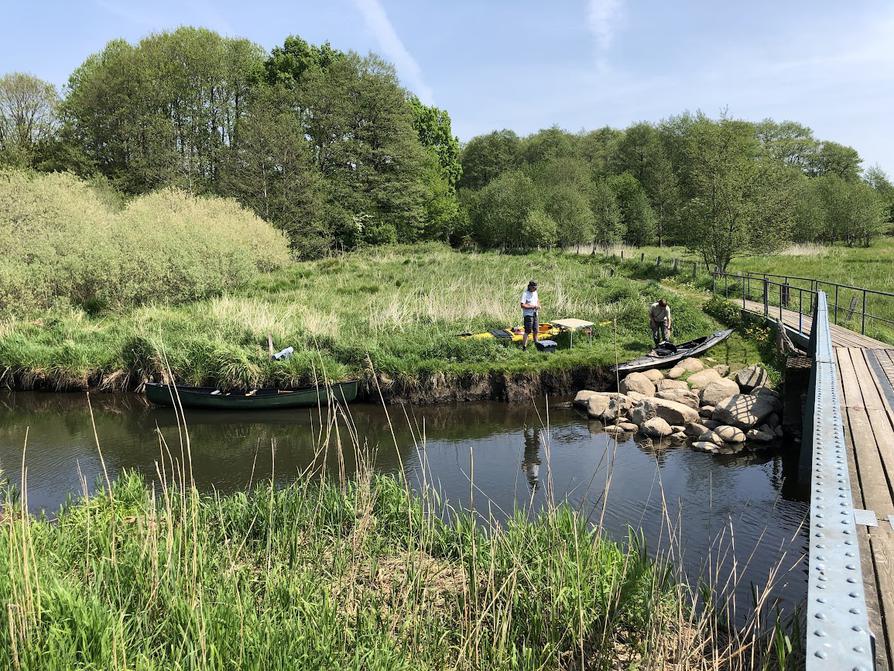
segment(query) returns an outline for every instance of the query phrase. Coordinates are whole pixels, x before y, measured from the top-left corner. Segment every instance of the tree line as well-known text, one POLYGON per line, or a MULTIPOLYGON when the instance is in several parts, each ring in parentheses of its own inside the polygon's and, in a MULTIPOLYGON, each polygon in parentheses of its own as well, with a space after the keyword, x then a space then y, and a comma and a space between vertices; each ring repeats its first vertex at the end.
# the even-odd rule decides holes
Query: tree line
POLYGON ((523 138, 506 129, 473 138, 461 149, 446 111, 426 105, 400 86, 393 67, 375 55, 362 56, 291 36, 269 53, 246 39, 224 37, 205 29, 187 27, 151 35, 135 44, 116 39, 73 71, 61 97, 54 87, 30 75, 15 72, 0 78, 0 164, 46 171, 65 171, 107 182, 128 196, 168 187, 235 198, 286 232, 296 255, 310 257, 367 244, 444 240, 456 245, 513 250, 553 247, 684 244, 701 253, 706 261, 724 269, 733 255, 790 241, 866 244, 887 228, 894 212, 894 188, 880 168, 864 169, 854 148, 815 138, 810 129, 794 122, 750 121, 685 113, 662 121, 572 134, 554 126, 523 138))

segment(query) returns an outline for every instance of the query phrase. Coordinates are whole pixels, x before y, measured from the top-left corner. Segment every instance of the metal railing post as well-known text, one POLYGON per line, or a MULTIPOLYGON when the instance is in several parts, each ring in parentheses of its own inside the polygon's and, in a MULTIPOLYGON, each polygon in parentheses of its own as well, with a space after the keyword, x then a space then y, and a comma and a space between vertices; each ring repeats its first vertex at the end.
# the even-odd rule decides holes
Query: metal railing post
POLYGON ((838 307, 839 285, 837 284, 835 285, 834 300, 834 324, 838 324, 838 307))
POLYGON ((763 281, 763 292, 764 314, 765 317, 769 316, 769 285, 766 276, 763 281))
POLYGON ((746 309, 746 300, 747 302, 746 293, 746 286, 747 286, 745 282, 743 282, 743 310, 746 309))
POLYGON ((803 334, 803 289, 799 288, 799 307, 798 314, 799 312, 798 330, 800 334, 803 334))
POLYGON ((867 306, 867 292, 864 288, 862 292, 863 296, 862 304, 861 327, 861 334, 865 335, 866 310, 867 306))
MULTIPOLYGON (((783 295, 784 287, 780 284, 780 290, 779 313, 779 320, 781 326, 783 322, 783 295)), ((786 290, 785 302, 787 306, 787 292, 786 290)))

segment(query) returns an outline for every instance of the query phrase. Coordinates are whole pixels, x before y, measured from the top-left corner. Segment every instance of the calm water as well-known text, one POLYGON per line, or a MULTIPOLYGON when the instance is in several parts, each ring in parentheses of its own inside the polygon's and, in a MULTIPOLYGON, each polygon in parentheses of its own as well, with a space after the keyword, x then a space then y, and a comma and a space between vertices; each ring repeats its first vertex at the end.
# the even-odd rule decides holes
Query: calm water
MULTIPOLYGON (((384 472, 404 471, 413 486, 433 485, 452 506, 470 508, 502 520, 516 507, 533 513, 551 501, 568 501, 616 539, 626 541, 629 526, 642 531, 651 552, 673 553, 691 579, 718 573, 726 576, 735 563, 739 581, 735 589, 740 609, 752 604, 751 585, 762 588, 777 565, 781 574, 772 591, 786 608, 804 601, 807 503, 797 497, 793 482, 797 459, 777 455, 718 457, 679 447, 657 452, 631 440, 617 444, 575 411, 544 406, 479 403, 443 407, 389 408, 393 432, 381 407, 352 405, 350 420, 343 418, 334 427, 345 446, 343 461, 332 447, 325 454, 325 471, 350 475, 357 464, 350 433, 375 451, 375 467, 384 472)), ((16 394, 0 395, 0 467, 10 480, 20 486, 23 449, 28 431, 25 459, 29 507, 51 513, 68 498, 92 487, 102 472, 85 394, 16 394)), ((271 476, 281 484, 303 476, 314 460, 321 430, 321 421, 315 410, 233 414, 188 411, 194 480, 201 489, 230 492, 271 476)), ((151 408, 138 395, 91 396, 96 428, 110 478, 123 469, 138 469, 152 480, 163 454, 156 428, 165 438, 176 460, 181 449, 173 410, 151 408)))

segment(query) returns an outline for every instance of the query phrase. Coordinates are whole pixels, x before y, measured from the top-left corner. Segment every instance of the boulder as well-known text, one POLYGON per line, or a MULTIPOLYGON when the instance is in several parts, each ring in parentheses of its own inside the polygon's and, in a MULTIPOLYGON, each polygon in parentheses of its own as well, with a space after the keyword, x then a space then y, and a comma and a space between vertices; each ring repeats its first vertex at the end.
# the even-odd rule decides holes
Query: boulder
POLYGON ((644 399, 650 398, 650 397, 635 391, 627 391, 627 397, 631 402, 631 407, 636 404, 636 402, 640 401, 644 399))
POLYGON ((701 391, 700 397, 702 405, 707 405, 714 406, 721 401, 739 392, 739 386, 733 381, 728 379, 720 378, 706 385, 701 391))
POLYGON ((765 369, 757 365, 752 365, 735 373, 734 378, 741 389, 746 393, 757 387, 765 385, 768 379, 768 375, 765 369))
POLYGON ((658 391, 656 397, 660 399, 675 401, 681 403, 690 407, 697 411, 699 407, 699 399, 696 393, 686 389, 681 388, 658 391))
POLYGON ((700 423, 709 429, 713 429, 722 424, 711 419, 702 419, 700 423))
POLYGON ((674 433, 685 433, 685 427, 680 425, 671 425, 671 428, 674 433))
POLYGON ((741 443, 725 443, 724 446, 718 448, 716 453, 722 455, 733 455, 739 453, 745 449, 745 442, 741 443))
POLYGON ((777 392, 767 387, 757 387, 750 392, 752 395, 766 400, 773 404, 777 411, 782 409, 783 405, 781 395, 777 392))
POLYGON ((749 430, 746 435, 747 440, 750 441, 762 443, 766 443, 773 442, 776 438, 775 432, 767 426, 764 425, 759 428, 749 430))
POLYGON ((654 405, 657 416, 672 424, 679 425, 685 425, 699 420, 698 410, 677 401, 656 398, 651 401, 654 405))
POLYGON ((695 358, 690 357, 682 360, 676 364, 676 367, 680 367, 689 372, 694 373, 701 371, 705 368, 704 364, 699 360, 695 358))
POLYGON ((764 422, 767 417, 775 411, 775 405, 765 397, 746 394, 735 394, 717 404, 711 418, 721 423, 731 425, 746 431, 764 422))
POLYGON ((682 443, 686 441, 687 437, 684 432, 675 432, 671 434, 670 439, 676 443, 682 443))
POLYGON ((608 409, 610 399, 608 397, 599 395, 593 395, 588 397, 586 404, 587 413, 590 418, 597 419, 602 419, 608 409))
POLYGON ((651 438, 660 438, 670 436, 672 432, 671 426, 663 419, 659 417, 654 417, 644 422, 640 427, 640 430, 647 436, 651 438))
POLYGON ((599 393, 594 391, 584 389, 579 391, 578 391, 573 401, 574 405, 579 407, 586 408, 588 399, 593 396, 599 393))
POLYGON ((700 389, 715 381, 722 379, 719 373, 713 369, 707 369, 693 374, 686 380, 692 388, 700 389))
POLYGON ((784 436, 784 432, 783 427, 780 425, 774 428, 774 432, 777 438, 783 438, 784 436))
POLYGON ((685 433, 688 437, 693 438, 697 438, 701 435, 709 430, 707 427, 702 424, 698 423, 690 423, 685 428, 685 433))
POLYGON ((676 379, 682 377, 687 371, 683 368, 679 366, 674 366, 667 372, 666 377, 672 379, 676 379))
POLYGON ((649 396, 653 396, 656 391, 655 385, 644 373, 635 372, 627 375, 619 384, 619 392, 625 394, 630 391, 634 391, 649 396))
POLYGON ((621 422, 616 425, 626 432, 634 432, 638 429, 637 425, 631 422, 626 422, 621 422))
POLYGON ((714 410, 714 406, 708 405, 704 405, 699 409, 699 413, 701 417, 708 419, 712 416, 714 410))
POLYGON ((698 436, 696 443, 697 442, 709 442, 713 443, 718 446, 723 446, 725 442, 715 431, 709 430, 698 436))
POLYGON ((768 416, 766 423, 769 427, 774 429, 782 424, 779 415, 775 412, 768 416))
POLYGON ((656 387, 657 391, 663 391, 673 389, 679 389, 688 390, 689 386, 684 380, 662 379, 656 383, 656 387))
POLYGON ((659 381, 664 379, 664 374, 661 370, 657 369, 652 369, 644 371, 643 370, 643 374, 655 383, 659 382, 659 381))
POLYGON ((725 364, 718 364, 711 367, 718 372, 722 377, 726 377, 729 373, 729 366, 725 364))
POLYGON ((703 441, 696 441, 692 443, 692 448, 696 450, 706 452, 713 453, 717 453, 719 449, 717 445, 711 442, 703 441))
POLYGON ((653 399, 648 399, 641 401, 631 410, 630 415, 631 422, 639 426, 648 420, 656 416, 657 410, 653 399))
POLYGON ((604 432, 611 436, 617 436, 621 435, 626 432, 621 427, 614 425, 609 425, 604 427, 604 432))
POLYGON ((736 427, 727 425, 722 425, 714 428, 714 432, 724 443, 740 443, 746 441, 746 434, 740 429, 736 427))

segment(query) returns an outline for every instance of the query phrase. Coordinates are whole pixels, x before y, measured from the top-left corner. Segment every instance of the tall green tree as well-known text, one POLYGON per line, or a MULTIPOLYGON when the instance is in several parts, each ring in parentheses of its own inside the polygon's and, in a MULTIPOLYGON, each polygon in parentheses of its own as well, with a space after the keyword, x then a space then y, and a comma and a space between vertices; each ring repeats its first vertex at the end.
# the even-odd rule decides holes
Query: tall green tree
POLYGON ((788 238, 791 220, 794 215, 794 182, 790 171, 764 154, 751 124, 727 118, 716 121, 701 117, 692 127, 688 138, 687 157, 690 165, 693 194, 685 209, 685 224, 689 232, 686 245, 701 255, 705 262, 724 271, 733 257, 757 249, 765 252, 788 238))
POLYGON ((58 125, 57 115, 58 95, 54 86, 31 75, 23 73, 11 73, 0 77, 0 164, 27 167, 33 166, 37 162, 41 149, 53 141, 58 125))
POLYGON ((518 167, 520 159, 521 140, 512 130, 502 130, 473 138, 464 146, 461 153, 462 175, 459 182, 459 186, 472 189, 480 189, 504 172, 518 167))
POLYGON ((845 180, 835 174, 828 174, 815 179, 820 199, 823 203, 824 223, 824 236, 827 241, 840 241, 850 246, 859 244, 869 246, 874 237, 884 232, 887 222, 885 203, 873 188, 861 180, 855 181, 845 180))
POLYGON ((537 246, 522 239, 521 224, 526 221, 530 213, 541 206, 539 194, 532 179, 520 171, 514 170, 504 172, 480 190, 476 206, 475 233, 478 243, 482 246, 488 248, 517 249, 528 249, 537 246))
POLYGON ((596 185, 591 196, 590 203, 594 218, 594 233, 593 238, 594 254, 596 247, 607 248, 620 242, 624 234, 624 229, 620 211, 613 191, 607 180, 601 180, 596 185))
POLYGON ((860 178, 862 160, 856 150, 851 147, 830 141, 823 141, 818 144, 814 153, 808 158, 807 172, 813 176, 834 175, 846 181, 855 182, 860 178))
POLYGON ((625 243, 636 246, 652 245, 656 236, 656 218, 642 185, 630 172, 625 172, 620 175, 613 176, 608 181, 616 199, 624 231, 623 239, 625 243))
POLYGON ((594 220, 593 214, 584 191, 571 185, 567 184, 554 186, 548 189, 544 196, 543 211, 555 223, 555 232, 554 241, 562 247, 577 247, 592 240, 594 220))
POLYGON ((894 223, 894 187, 885 172, 879 166, 875 165, 866 170, 865 181, 879 196, 883 202, 886 214, 887 223, 894 223))
POLYGON ((138 193, 173 184, 195 192, 213 192, 228 150, 238 143, 240 126, 250 91, 261 74, 265 55, 260 47, 244 39, 225 38, 209 30, 184 27, 172 32, 153 34, 133 46, 122 40, 111 41, 100 53, 91 56, 70 76, 67 96, 62 108, 63 116, 84 153, 98 170, 126 192, 138 193))

